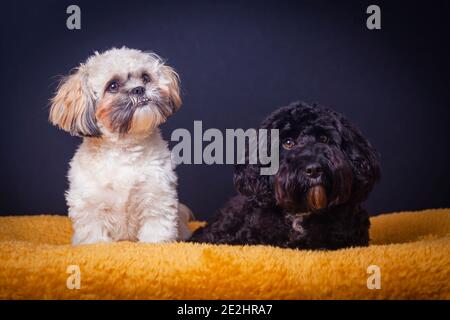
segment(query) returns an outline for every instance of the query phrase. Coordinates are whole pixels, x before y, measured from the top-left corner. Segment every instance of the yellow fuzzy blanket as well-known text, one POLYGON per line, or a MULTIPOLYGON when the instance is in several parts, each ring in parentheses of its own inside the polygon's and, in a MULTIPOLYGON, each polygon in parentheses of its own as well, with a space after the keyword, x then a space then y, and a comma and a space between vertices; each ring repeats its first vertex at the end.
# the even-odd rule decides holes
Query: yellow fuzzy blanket
MULTIPOLYGON (((372 218, 371 237, 371 246, 364 248, 354 248, 328 252, 306 251, 275 248, 266 246, 222 246, 182 243, 160 244, 144 244, 124 242, 73 247, 69 244, 72 231, 69 218, 59 216, 0 217, 0 298, 5 299, 406 299, 450 299, 450 209, 418 211, 384 215, 372 218), (371 264, 380 267, 380 289, 368 289, 367 282, 371 274, 366 270, 371 264), (78 270, 69 265, 79 266, 79 282, 73 279, 78 270), (74 283, 81 284, 79 289, 73 288, 74 283)), ((195 228, 200 223, 193 223, 190 227, 195 228)))

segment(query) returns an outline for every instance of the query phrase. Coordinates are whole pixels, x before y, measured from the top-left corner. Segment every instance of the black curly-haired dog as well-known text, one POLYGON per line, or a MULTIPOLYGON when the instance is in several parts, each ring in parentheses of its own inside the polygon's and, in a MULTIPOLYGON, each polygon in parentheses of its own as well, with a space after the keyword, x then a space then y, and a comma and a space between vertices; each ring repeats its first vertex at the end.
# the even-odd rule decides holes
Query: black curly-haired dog
POLYGON ((355 127, 339 113, 323 107, 311 106, 301 102, 297 102, 285 107, 279 108, 263 121, 261 127, 267 129, 279 129, 280 145, 280 166, 277 174, 270 176, 260 175, 260 165, 236 165, 234 183, 239 194, 231 199, 226 206, 219 211, 215 221, 196 231, 190 241, 223 244, 263 244, 283 247, 313 249, 335 249, 353 246, 367 246, 369 241, 369 215, 361 206, 380 176, 380 169, 376 151, 355 127))

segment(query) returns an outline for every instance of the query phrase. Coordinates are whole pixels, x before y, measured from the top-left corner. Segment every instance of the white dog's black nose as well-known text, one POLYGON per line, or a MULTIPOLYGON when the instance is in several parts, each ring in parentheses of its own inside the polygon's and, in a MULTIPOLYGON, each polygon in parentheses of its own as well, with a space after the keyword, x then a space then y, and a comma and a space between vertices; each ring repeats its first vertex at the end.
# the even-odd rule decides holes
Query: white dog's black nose
POLYGON ((308 176, 310 178, 317 178, 321 176, 323 171, 322 167, 320 164, 316 163, 312 163, 312 164, 307 165, 304 171, 307 177, 308 176))
POLYGON ((145 91, 145 89, 143 86, 139 86, 134 88, 130 90, 131 94, 138 95, 143 95, 145 91))

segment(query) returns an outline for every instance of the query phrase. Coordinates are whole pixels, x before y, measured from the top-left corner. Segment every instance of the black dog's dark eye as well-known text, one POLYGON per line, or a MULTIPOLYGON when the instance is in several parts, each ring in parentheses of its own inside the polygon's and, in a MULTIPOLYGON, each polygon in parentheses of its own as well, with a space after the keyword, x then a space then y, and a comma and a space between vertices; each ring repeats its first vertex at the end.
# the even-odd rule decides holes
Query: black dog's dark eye
POLYGON ((323 143, 327 144, 329 142, 329 138, 327 136, 323 135, 322 134, 319 138, 319 140, 322 144, 323 143))
POLYGON ((114 93, 118 91, 119 87, 119 83, 115 81, 111 82, 108 86, 108 91, 114 93))
POLYGON ((143 82, 146 83, 150 82, 151 81, 151 77, 147 74, 143 74, 142 77, 143 82))
POLYGON ((357 161, 354 161, 355 165, 358 169, 362 170, 366 169, 366 166, 364 162, 359 160, 355 160, 357 161))
POLYGON ((284 140, 282 146, 283 144, 283 148, 287 150, 291 150, 295 145, 296 144, 294 140, 292 138, 288 138, 284 140))

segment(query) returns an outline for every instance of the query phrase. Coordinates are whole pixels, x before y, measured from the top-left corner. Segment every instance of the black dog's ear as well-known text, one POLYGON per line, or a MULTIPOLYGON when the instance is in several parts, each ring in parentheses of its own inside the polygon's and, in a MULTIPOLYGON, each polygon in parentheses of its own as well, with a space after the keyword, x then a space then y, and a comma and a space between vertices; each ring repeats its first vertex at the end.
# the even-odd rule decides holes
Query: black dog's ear
POLYGON ((341 146, 343 150, 352 164, 356 182, 355 180, 353 194, 357 201, 364 201, 372 190, 375 184, 380 180, 381 174, 379 160, 379 156, 377 152, 366 138, 362 134, 358 129, 340 114, 335 113, 335 115, 338 119, 339 125, 338 129, 340 132, 342 140, 341 146))
POLYGON ((241 165, 236 165, 234 175, 234 184, 236 189, 240 194, 248 197, 257 204, 265 206, 272 203, 275 203, 275 199, 272 184, 270 180, 272 176, 265 175, 261 175, 261 166, 254 164, 243 164, 241 165))
MULTIPOLYGON (((245 164, 235 166, 234 180, 235 188, 239 193, 248 197, 253 200, 259 205, 264 205, 266 206, 278 203, 277 202, 274 189, 275 175, 262 175, 261 170, 262 166, 259 164, 249 164, 248 153, 246 149, 245 160, 245 164)), ((294 102, 287 106, 278 108, 266 117, 262 122, 259 128, 267 130, 267 150, 272 150, 272 142, 271 130, 275 129, 280 131, 287 130, 302 117, 303 114, 310 115, 312 107, 302 102, 294 102)), ((279 136, 274 141, 279 149, 279 136)))
POLYGON ((235 166, 234 177, 234 184, 236 189, 239 194, 246 196, 256 205, 265 206, 275 202, 275 198, 273 188, 273 175, 266 175, 262 174, 262 168, 267 166, 261 164, 257 155, 260 155, 260 148, 265 140, 266 144, 267 150, 271 150, 270 145, 271 135, 269 130, 266 137, 260 136, 260 131, 256 134, 258 138, 255 144, 249 143, 245 151, 243 164, 238 164, 235 166), (248 159, 253 157, 253 162, 248 159))

